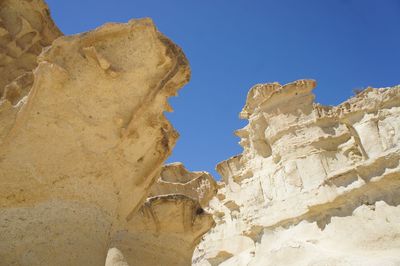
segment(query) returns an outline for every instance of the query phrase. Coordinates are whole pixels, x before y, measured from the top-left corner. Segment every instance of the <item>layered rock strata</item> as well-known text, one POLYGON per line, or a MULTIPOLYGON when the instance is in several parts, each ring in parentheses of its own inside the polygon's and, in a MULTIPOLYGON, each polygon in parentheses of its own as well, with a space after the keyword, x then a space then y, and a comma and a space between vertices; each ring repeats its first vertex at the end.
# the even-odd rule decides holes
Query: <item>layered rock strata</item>
POLYGON ((235 133, 241 138, 240 143, 244 150, 242 154, 231 158, 219 164, 216 168, 223 178, 218 194, 210 203, 217 225, 206 236, 197 249, 193 258, 193 265, 396 265, 400 263, 400 87, 374 89, 368 88, 347 101, 335 107, 316 104, 312 92, 316 84, 314 80, 301 80, 282 86, 277 83, 256 85, 249 92, 245 106, 240 114, 240 118, 249 120, 248 125, 235 133))
POLYGON ((108 254, 106 266, 111 266, 121 262, 127 265, 158 265, 162 266, 173 265, 190 265, 193 252, 201 237, 205 233, 215 224, 212 216, 204 211, 210 199, 216 195, 217 189, 216 183, 211 175, 205 172, 188 172, 180 162, 164 166, 158 180, 151 188, 150 194, 145 202, 136 214, 129 220, 127 230, 119 231, 114 237, 108 254))
MULTIPOLYGON (((172 96, 189 80, 190 72, 187 60, 179 48, 157 30, 150 19, 133 20, 126 24, 107 24, 90 32, 71 36, 60 37, 38 57, 38 66, 33 72, 33 85, 27 89, 28 95, 2 99, 0 106, 0 265, 104 265, 108 249, 115 234, 128 228, 146 198, 153 183, 159 175, 163 162, 169 155, 178 135, 162 113, 171 110, 167 102, 168 97, 172 96)), ((21 24, 24 31, 15 31, 16 36, 25 32, 26 23, 9 9, 5 14, 21 24)), ((24 5, 39 3, 36 1, 19 1, 24 5)), ((19 63, 10 60, 10 69, 19 63)), ((7 83, 11 78, 1 82, 7 83)))

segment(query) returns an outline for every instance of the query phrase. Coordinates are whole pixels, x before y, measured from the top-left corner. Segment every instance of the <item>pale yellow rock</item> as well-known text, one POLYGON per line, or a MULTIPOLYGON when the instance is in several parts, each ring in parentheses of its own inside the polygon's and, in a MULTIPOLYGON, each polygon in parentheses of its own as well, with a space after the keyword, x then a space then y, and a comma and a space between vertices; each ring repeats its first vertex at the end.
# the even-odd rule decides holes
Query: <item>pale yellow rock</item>
POLYGON ((149 197, 153 197, 161 195, 177 194, 181 194, 198 201, 203 208, 207 207, 209 202, 217 193, 217 184, 213 177, 208 173, 203 171, 201 172, 190 172, 184 167, 182 163, 171 163, 163 166, 160 176, 156 183, 151 187, 149 197))
POLYGON ((54 39, 62 35, 60 31, 55 25, 50 17, 49 9, 43 0, 1 0, 0 3, 0 99, 5 90, 15 98, 17 93, 19 98, 27 93, 23 88, 10 87, 6 89, 7 85, 20 75, 29 74, 37 65, 37 57, 41 52, 43 47, 50 45, 54 39))
POLYGON ((157 30, 150 19, 133 20, 126 24, 108 24, 87 33, 59 38, 40 55, 38 67, 34 71, 33 84, 28 95, 16 104, 9 99, 3 99, 0 105, 0 265, 104 265, 108 249, 115 232, 119 232, 131 226, 130 221, 145 200, 151 186, 160 173, 163 162, 169 155, 178 135, 162 113, 170 108, 166 100, 188 81, 190 74, 188 63, 181 50, 157 30))
POLYGON ((283 86, 277 83, 256 85, 250 91, 240 117, 249 120, 249 124, 236 132, 244 149, 243 153, 219 164, 216 168, 223 178, 217 197, 211 200, 210 205, 217 225, 205 237, 196 250, 193 259, 193 265, 400 265, 400 87, 376 89, 369 88, 336 107, 314 104, 314 96, 311 92, 316 85, 314 80, 300 80, 283 86))
POLYGON ((214 219, 202 208, 207 208, 209 200, 217 193, 216 183, 210 174, 203 172, 190 172, 180 163, 175 163, 164 166, 157 181, 152 187, 149 196, 144 204, 128 222, 127 230, 122 230, 116 233, 111 244, 111 248, 108 253, 106 266, 118 265, 113 261, 121 261, 122 256, 128 265, 147 266, 181 266, 190 265, 193 252, 201 237, 214 226, 214 219))

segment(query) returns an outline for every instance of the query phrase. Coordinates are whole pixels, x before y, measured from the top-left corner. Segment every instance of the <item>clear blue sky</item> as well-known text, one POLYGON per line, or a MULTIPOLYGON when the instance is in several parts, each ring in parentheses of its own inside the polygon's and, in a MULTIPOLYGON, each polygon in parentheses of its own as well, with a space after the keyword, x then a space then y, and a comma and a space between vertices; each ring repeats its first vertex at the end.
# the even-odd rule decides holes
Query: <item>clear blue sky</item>
POLYGON ((400 84, 400 0, 262 0, 167 0, 47 0, 54 20, 65 34, 72 34, 90 30, 107 22, 127 22, 130 18, 151 17, 159 29, 182 48, 189 60, 192 71, 192 78, 189 84, 182 89, 179 96, 170 100, 175 112, 167 115, 181 136, 168 162, 181 161, 191 170, 206 170, 218 178, 214 168, 217 163, 241 152, 237 137, 232 132, 248 123, 238 119, 238 114, 243 106, 249 89, 253 84, 278 81, 283 84, 300 78, 312 78, 317 80, 318 86, 315 91, 318 102, 328 105, 336 105, 351 96, 353 89, 369 86, 380 87, 400 84))

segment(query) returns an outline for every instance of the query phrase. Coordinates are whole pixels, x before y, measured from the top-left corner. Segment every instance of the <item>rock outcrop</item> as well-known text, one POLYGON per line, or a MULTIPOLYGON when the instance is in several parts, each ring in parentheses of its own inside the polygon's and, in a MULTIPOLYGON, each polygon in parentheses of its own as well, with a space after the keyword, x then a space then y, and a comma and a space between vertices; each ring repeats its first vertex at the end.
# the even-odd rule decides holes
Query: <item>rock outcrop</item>
MULTIPOLYGON (((29 94, 3 98, 0 104, 0 265, 104 265, 108 249, 115 234, 130 227, 160 172, 163 162, 169 155, 178 135, 162 113, 171 110, 166 99, 174 94, 189 80, 190 72, 187 60, 179 48, 157 30, 150 19, 133 20, 126 24, 107 24, 90 32, 72 36, 59 37, 38 58, 38 66, 32 73, 33 84, 20 80, 29 94)), ((44 45, 60 33, 50 34, 51 23, 43 23, 35 8, 41 6, 39 1, 15 1, 24 8, 28 5, 35 7, 28 11, 15 11, 13 6, 7 5, 13 1, 2 1, 2 20, 14 43, 27 33, 27 22, 37 23, 32 28, 41 27, 34 35, 34 44, 42 38, 44 45)), ((16 60, 6 60, 7 66, 1 70, 17 75, 21 63, 26 71, 32 68, 30 53, 24 49, 16 60)), ((181 206, 197 208, 196 202, 187 203, 179 199, 181 206)), ((2 87, 15 77, 2 75, 2 87)), ((145 203, 157 205, 160 199, 145 203)), ((40 14, 49 15, 44 8, 40 14)))
POLYGON ((300 80, 283 86, 277 83, 256 85, 250 91, 240 117, 249 120, 248 125, 235 133, 241 138, 240 143, 244 150, 242 154, 231 158, 219 164, 216 168, 223 178, 218 194, 210 203, 217 225, 205 237, 198 247, 193 258, 193 265, 400 265, 400 87, 375 89, 369 88, 336 107, 324 106, 315 103, 312 91, 316 84, 314 80, 300 80))
POLYGON ((113 266, 116 262, 139 266, 158 265, 162 266, 169 265, 180 266, 190 265, 194 249, 199 242, 202 235, 210 230, 214 223, 212 216, 204 211, 210 199, 214 197, 217 191, 217 186, 212 176, 205 172, 188 172, 180 162, 164 166, 156 183, 151 187, 151 191, 146 201, 135 215, 129 220, 127 229, 119 232, 114 236, 108 256, 106 266, 113 266))

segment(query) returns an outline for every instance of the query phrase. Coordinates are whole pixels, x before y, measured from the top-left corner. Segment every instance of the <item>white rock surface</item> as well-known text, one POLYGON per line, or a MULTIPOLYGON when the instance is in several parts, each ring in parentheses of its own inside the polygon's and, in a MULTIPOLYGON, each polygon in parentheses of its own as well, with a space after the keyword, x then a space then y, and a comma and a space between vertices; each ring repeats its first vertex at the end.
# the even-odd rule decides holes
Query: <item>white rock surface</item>
POLYGON ((220 163, 217 168, 223 179, 218 194, 210 203, 217 226, 207 234, 196 250, 193 259, 193 265, 400 265, 400 91, 400 87, 376 89, 368 88, 337 107, 323 106, 315 103, 312 91, 316 84, 314 80, 301 80, 282 86, 277 83, 254 86, 250 91, 240 117, 249 120, 248 125, 235 133, 241 138, 243 153, 220 163))

